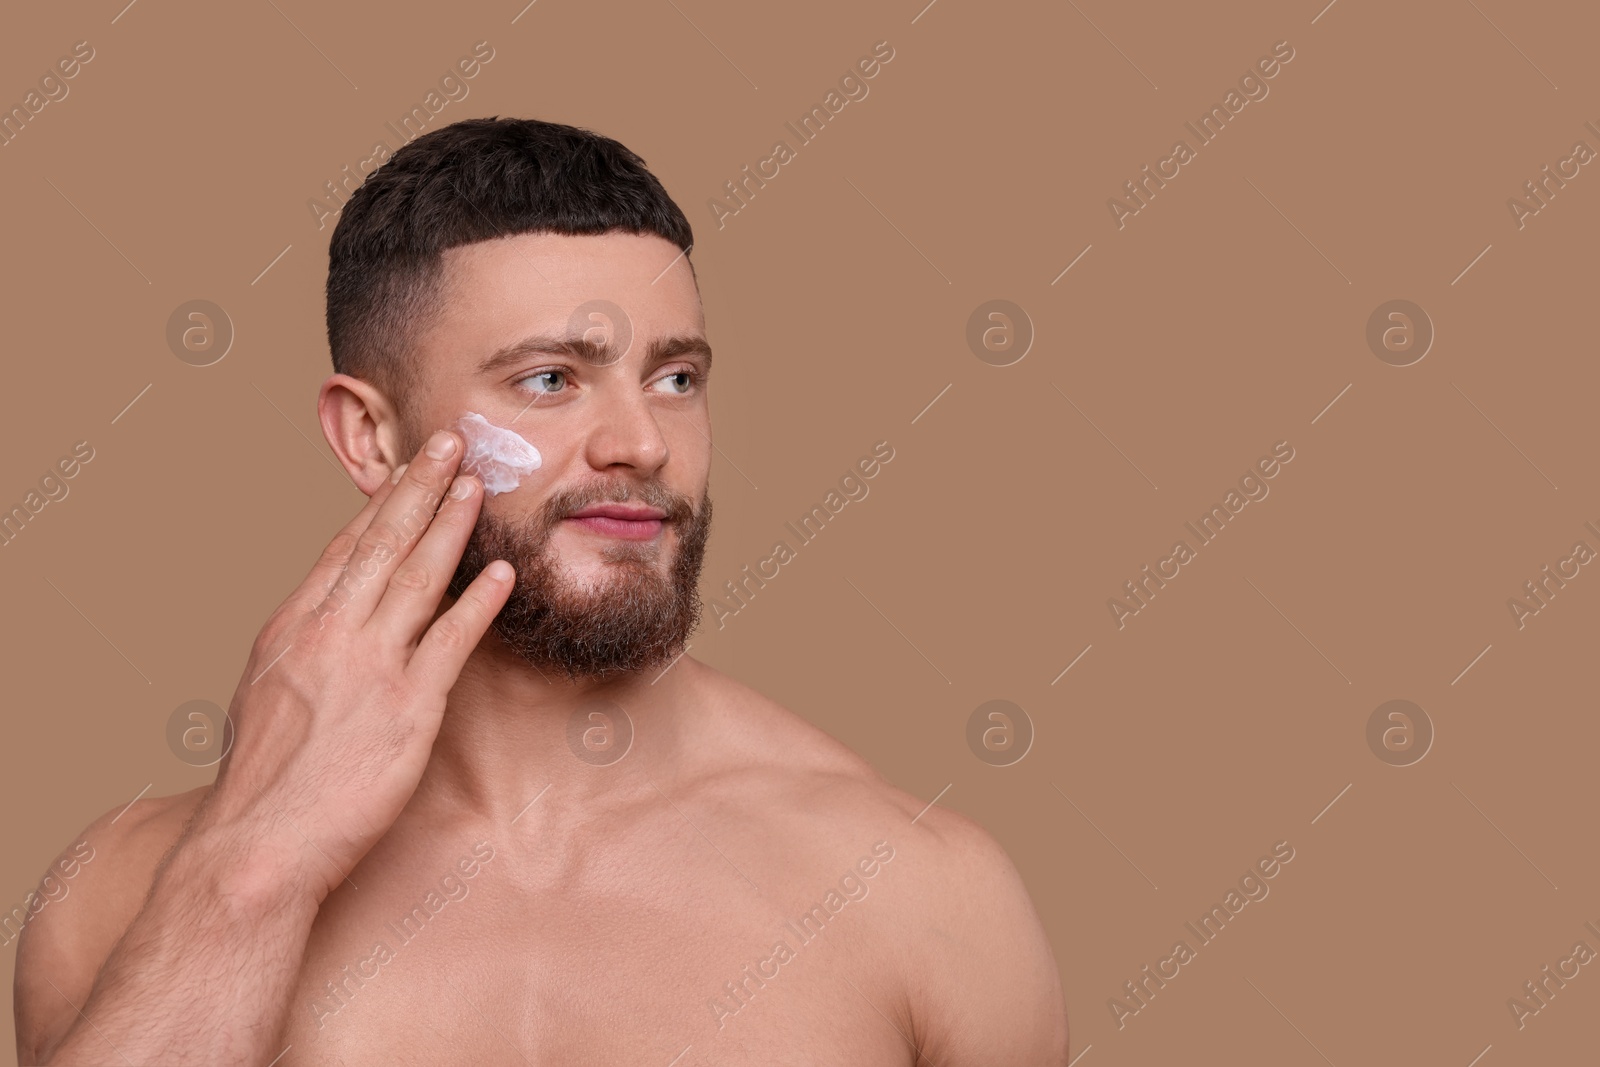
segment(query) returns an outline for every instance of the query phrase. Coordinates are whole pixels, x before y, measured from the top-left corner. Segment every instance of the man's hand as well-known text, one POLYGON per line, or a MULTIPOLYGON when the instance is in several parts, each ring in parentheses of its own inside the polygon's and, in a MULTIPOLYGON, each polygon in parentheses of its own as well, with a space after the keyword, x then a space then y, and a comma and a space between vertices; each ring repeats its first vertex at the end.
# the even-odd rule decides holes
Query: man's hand
MULTIPOLYGON (((511 591, 513 573, 507 562, 493 562, 442 615, 437 611, 480 511, 483 487, 474 477, 455 477, 463 447, 458 437, 442 430, 332 541, 316 566, 261 630, 230 707, 236 737, 210 793, 155 873, 147 900, 100 967, 80 1011, 47 994, 49 952, 18 972, 18 1048, 26 1062, 65 1064, 105 1061, 177 1064, 263 1063, 271 1059, 319 904, 393 823, 421 780, 451 687, 511 591)), ((50 944, 73 944, 71 934, 51 928, 28 932, 50 944)))
POLYGON ((271 845, 293 853, 282 865, 301 873, 320 902, 394 822, 419 781, 438 731, 449 690, 511 590, 512 567, 501 560, 491 564, 437 620, 433 619, 473 528, 483 499, 481 483, 468 475, 453 479, 463 450, 457 435, 441 430, 402 472, 398 483, 383 486, 349 525, 333 539, 317 565, 262 629, 231 705, 236 741, 219 769, 216 786, 198 822, 218 826, 276 826, 271 845))

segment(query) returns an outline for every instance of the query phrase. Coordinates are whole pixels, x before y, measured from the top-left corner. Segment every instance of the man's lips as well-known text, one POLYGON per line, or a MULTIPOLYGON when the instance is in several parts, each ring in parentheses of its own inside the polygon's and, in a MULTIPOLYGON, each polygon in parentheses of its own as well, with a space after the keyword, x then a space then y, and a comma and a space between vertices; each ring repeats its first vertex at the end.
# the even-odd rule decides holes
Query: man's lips
POLYGON ((572 521, 595 533, 630 540, 648 540, 655 537, 661 530, 665 513, 655 508, 614 504, 605 504, 586 508, 567 517, 566 521, 572 521))

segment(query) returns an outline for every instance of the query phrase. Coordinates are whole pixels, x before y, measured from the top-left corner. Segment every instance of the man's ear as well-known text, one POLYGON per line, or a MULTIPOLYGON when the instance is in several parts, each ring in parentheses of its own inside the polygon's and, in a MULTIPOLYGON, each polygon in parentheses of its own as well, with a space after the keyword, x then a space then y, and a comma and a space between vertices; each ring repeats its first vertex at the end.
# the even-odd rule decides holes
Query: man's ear
POLYGON ((385 394, 367 381, 337 372, 323 383, 318 398, 319 419, 326 440, 358 488, 370 497, 408 457, 403 455, 404 437, 398 414, 385 394))

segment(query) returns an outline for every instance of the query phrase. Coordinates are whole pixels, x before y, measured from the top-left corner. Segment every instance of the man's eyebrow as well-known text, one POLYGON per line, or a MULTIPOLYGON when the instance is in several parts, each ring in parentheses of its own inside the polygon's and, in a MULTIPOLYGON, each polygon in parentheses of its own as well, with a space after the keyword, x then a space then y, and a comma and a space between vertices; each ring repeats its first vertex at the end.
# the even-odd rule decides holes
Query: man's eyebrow
POLYGON ((677 357, 698 355, 702 358, 705 369, 709 373, 712 361, 712 350, 708 342, 701 336, 674 336, 657 339, 651 342, 647 351, 646 366, 650 367, 677 357))
MULTIPOLYGON (((617 356, 612 348, 576 334, 568 336, 544 334, 530 336, 501 348, 480 363, 478 373, 487 374, 500 370, 536 355, 566 356, 597 366, 606 366, 617 361, 617 356)), ((649 343, 645 363, 649 367, 679 356, 699 355, 703 360, 708 372, 712 361, 712 348, 702 336, 671 336, 655 339, 649 343)))

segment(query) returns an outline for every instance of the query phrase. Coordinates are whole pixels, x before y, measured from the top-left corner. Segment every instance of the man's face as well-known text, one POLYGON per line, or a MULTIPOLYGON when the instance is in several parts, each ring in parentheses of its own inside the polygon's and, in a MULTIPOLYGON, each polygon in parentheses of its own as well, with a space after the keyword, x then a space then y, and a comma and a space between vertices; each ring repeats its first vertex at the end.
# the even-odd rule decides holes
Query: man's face
POLYGON ((573 677, 595 677, 665 665, 680 652, 700 613, 697 584, 712 507, 707 493, 711 448, 706 386, 710 363, 698 290, 677 246, 654 236, 610 234, 601 236, 522 235, 459 247, 446 253, 445 305, 419 338, 416 388, 401 400, 408 450, 470 410, 522 435, 541 453, 541 466, 516 489, 487 499, 450 590, 457 596, 488 562, 503 557, 517 569, 517 588, 495 622, 496 633, 533 665, 558 667, 573 677))

